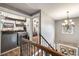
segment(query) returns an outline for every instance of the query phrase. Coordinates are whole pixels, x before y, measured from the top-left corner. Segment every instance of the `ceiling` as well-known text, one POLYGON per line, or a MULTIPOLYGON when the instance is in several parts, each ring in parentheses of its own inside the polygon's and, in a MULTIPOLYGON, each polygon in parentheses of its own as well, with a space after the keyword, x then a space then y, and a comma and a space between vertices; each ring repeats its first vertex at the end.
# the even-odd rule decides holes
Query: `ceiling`
POLYGON ((53 19, 57 20, 67 18, 67 13, 65 12, 69 11, 69 16, 70 18, 79 17, 79 3, 48 3, 44 4, 40 3, 42 4, 28 4, 31 6, 35 8, 40 9, 48 15, 52 17, 53 19))
POLYGON ((0 6, 8 8, 13 10, 18 11, 22 13, 30 15, 35 13, 39 11, 38 9, 34 9, 27 4, 23 3, 0 3, 0 6))
POLYGON ((41 10, 49 16, 56 20, 62 19, 67 17, 66 11, 67 11, 71 12, 69 14, 70 18, 77 17, 79 17, 79 9, 78 11, 79 7, 79 3, 7 3, 9 4, 5 4, 11 7, 13 7, 24 12, 24 13, 31 14, 35 13, 36 12, 41 9, 41 10))

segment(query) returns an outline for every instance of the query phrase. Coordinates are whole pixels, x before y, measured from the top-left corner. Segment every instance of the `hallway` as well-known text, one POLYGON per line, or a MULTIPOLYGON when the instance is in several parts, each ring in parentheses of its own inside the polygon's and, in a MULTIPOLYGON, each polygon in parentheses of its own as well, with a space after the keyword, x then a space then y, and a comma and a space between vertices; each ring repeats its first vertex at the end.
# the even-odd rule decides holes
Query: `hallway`
POLYGON ((5 56, 5 55, 8 56, 13 55, 18 56, 22 55, 21 56, 51 56, 49 55, 56 56, 77 56, 79 55, 78 51, 79 53, 79 35, 78 37, 79 31, 79 9, 78 11, 79 7, 79 3, 0 3, 0 20, 1 18, 0 23, 0 55, 5 56))

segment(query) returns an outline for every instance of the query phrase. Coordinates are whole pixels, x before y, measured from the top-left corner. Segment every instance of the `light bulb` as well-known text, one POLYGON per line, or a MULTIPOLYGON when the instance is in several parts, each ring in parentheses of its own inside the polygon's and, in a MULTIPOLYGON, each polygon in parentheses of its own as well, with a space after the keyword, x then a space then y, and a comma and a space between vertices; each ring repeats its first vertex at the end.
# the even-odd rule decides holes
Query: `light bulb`
POLYGON ((72 22, 72 19, 68 20, 71 22, 72 22))
POLYGON ((66 23, 68 23, 68 20, 63 21, 66 23))
POLYGON ((73 22, 71 22, 71 24, 76 24, 73 22))

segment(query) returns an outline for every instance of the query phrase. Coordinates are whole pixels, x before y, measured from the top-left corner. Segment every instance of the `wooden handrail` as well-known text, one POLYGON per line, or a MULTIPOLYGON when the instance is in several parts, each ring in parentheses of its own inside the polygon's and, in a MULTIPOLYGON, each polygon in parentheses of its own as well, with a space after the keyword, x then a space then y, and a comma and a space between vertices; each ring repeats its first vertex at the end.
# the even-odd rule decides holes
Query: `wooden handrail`
POLYGON ((45 39, 43 35, 40 34, 40 35, 49 46, 53 49, 55 49, 50 45, 52 44, 48 44, 50 43, 45 39))
POLYGON ((53 56, 63 56, 63 54, 53 49, 51 49, 47 47, 41 45, 33 42, 24 38, 22 38, 23 42, 22 40, 23 43, 22 44, 30 43, 30 44, 35 46, 40 49, 45 51, 47 53, 53 56))

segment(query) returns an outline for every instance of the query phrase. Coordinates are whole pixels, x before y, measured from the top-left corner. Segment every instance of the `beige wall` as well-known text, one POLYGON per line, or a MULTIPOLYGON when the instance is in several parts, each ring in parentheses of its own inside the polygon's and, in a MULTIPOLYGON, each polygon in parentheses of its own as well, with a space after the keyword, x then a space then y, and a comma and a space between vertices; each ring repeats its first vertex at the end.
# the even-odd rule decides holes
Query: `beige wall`
POLYGON ((75 18, 73 19, 72 19, 75 23, 74 33, 72 34, 62 34, 62 27, 61 23, 65 21, 63 20, 56 20, 55 23, 55 40, 57 43, 61 43, 69 45, 78 47, 79 45, 79 18, 75 18))
MULTIPOLYGON (((54 20, 45 13, 42 11, 41 14, 41 33, 52 46, 53 46, 54 40, 55 39, 54 34, 55 33, 54 28, 54 20)), ((45 42, 46 41, 42 41, 43 44, 46 45, 45 42)), ((43 39, 42 38, 42 40, 43 40, 43 39)))

